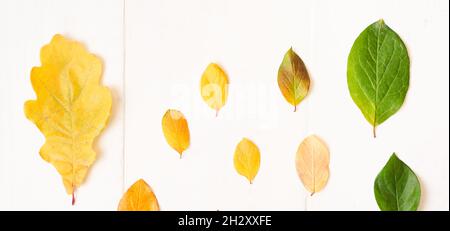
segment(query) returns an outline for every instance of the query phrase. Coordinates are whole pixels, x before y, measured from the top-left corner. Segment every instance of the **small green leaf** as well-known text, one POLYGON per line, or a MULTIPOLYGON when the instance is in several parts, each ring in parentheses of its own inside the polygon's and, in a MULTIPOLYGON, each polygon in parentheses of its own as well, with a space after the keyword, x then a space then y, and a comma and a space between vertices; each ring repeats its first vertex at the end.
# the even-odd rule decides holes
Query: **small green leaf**
POLYGON ((374 191, 376 200, 379 207, 382 211, 416 211, 419 205, 421 193, 419 180, 413 171, 393 153, 389 160, 382 170, 375 179, 374 191))
POLYGON ((376 138, 376 126, 382 123, 399 110, 403 103, 409 86, 409 69, 410 63, 406 47, 399 36, 381 20, 379 20, 368 27, 359 35, 353 45, 348 58, 347 75, 347 82, 350 93, 353 100, 362 112, 366 119, 373 127, 373 134, 376 138))
POLYGON ((310 83, 310 79, 305 65, 299 56, 290 48, 286 53, 280 66, 278 72, 278 83, 280 90, 287 102, 294 106, 294 113, 297 106, 304 98, 307 94, 309 89, 310 83))

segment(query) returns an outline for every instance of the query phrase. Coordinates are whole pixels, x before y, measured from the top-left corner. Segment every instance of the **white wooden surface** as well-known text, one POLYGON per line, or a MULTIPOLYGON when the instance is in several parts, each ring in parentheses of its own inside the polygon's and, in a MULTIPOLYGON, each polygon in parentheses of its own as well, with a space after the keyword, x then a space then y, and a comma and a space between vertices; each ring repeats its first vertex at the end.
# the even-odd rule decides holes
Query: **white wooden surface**
POLYGON ((0 168, 0 210, 115 210, 123 191, 139 178, 144 178, 153 188, 163 210, 378 210, 373 193, 373 181, 393 151, 419 175, 423 192, 420 210, 449 210, 449 204, 449 22, 448 1, 357 1, 334 1, 200 0, 182 1, 168 0, 40 1, 0 1, 0 168), (104 59, 103 83, 113 90, 115 100, 112 119, 96 144, 99 155, 85 183, 78 191, 78 203, 72 207, 56 171, 39 157, 38 151, 44 140, 39 131, 23 114, 23 102, 35 97, 29 79, 31 67, 39 65, 39 50, 56 32, 85 43, 89 50, 104 59), (378 128, 378 138, 372 139, 370 126, 365 120, 349 95, 346 82, 346 65, 349 49, 358 35, 367 25, 381 18, 398 33, 408 47, 411 60, 411 80, 406 102, 399 112, 378 128), (294 161, 295 152, 302 139, 315 132, 325 140, 331 151, 331 176, 325 189, 310 199, 295 172, 294 161), (281 96, 276 81, 277 70, 285 51, 291 46, 304 59, 312 79, 312 90, 295 114, 281 96), (230 76, 229 100, 217 119, 201 99, 199 89, 200 75, 209 62, 219 62, 230 76), (161 117, 168 108, 180 109, 187 117, 191 131, 191 145, 182 159, 166 144, 161 131, 161 117), (234 171, 232 158, 235 146, 243 136, 250 138, 260 147, 262 158, 260 171, 252 186, 234 171))

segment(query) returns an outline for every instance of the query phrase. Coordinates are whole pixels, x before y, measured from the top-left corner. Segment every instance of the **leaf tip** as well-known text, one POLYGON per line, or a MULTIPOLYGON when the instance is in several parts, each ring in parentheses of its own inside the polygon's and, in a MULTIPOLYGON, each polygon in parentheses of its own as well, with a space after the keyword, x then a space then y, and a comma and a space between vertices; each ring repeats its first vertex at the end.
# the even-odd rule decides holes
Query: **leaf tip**
POLYGON ((51 43, 55 41, 61 40, 65 39, 64 36, 58 33, 56 34, 52 37, 51 43))
POLYGON ((390 158, 391 159, 399 159, 395 152, 394 151, 390 158))

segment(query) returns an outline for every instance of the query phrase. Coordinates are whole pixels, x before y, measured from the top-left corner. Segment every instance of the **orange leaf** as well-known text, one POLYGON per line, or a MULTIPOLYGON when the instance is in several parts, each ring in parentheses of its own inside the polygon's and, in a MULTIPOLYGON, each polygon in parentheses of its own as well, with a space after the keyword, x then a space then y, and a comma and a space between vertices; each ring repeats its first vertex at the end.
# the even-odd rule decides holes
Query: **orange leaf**
POLYGON ((183 152, 189 147, 190 143, 190 134, 188 125, 186 120, 184 116, 179 110, 168 109, 164 115, 162 121, 162 127, 165 138, 169 145, 178 152, 181 158, 183 152))
POLYGON ((160 211, 159 205, 157 199, 150 186, 142 179, 140 179, 133 184, 127 191, 123 196, 119 203, 118 211, 160 211))

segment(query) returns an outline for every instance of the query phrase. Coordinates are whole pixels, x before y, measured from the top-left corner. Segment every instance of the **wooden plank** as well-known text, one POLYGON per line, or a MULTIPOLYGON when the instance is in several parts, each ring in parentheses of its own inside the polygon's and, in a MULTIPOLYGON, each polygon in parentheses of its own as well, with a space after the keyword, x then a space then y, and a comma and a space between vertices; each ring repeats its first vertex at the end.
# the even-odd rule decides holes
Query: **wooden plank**
POLYGON ((274 209, 303 210, 305 194, 296 175, 294 165, 294 154, 300 139, 307 134, 308 102, 303 103, 297 112, 281 97, 276 80, 278 68, 286 51, 292 46, 309 62, 310 27, 309 2, 302 2, 301 6, 294 1, 280 3, 276 1, 169 1, 165 0, 147 1, 126 1, 126 45, 127 49, 126 84, 127 103, 126 110, 126 185, 130 185, 139 178, 144 178, 154 189, 163 210, 259 210, 274 209), (229 75, 230 84, 228 101, 215 119, 215 113, 202 100, 199 87, 201 74, 210 62, 219 62, 229 75), (165 111, 170 108, 180 109, 187 118, 191 132, 191 145, 180 161, 178 154, 169 147, 162 134, 161 119, 165 111), (262 158, 260 172, 251 186, 244 177, 237 174, 233 166, 233 155, 236 145, 244 136, 251 139, 260 147, 262 158))
POLYGON ((0 88, 2 99, 0 107, 2 116, 0 134, 1 149, 0 158, 0 186, 0 209, 9 210, 115 210, 122 191, 122 71, 122 14, 123 0, 103 0, 97 1, 81 0, 54 0, 30 1, 20 0, 18 1, 1 1, 0 6, 0 26, 2 30, 0 38, 1 83, 0 88), (44 142, 44 137, 34 125, 24 117, 23 105, 26 100, 35 98, 30 81, 30 71, 32 67, 40 65, 39 56, 40 48, 49 42, 55 33, 59 33, 82 42, 93 53, 100 57, 104 64, 103 84, 109 87, 113 93, 113 111, 109 124, 95 144, 95 149, 98 153, 97 159, 90 171, 85 183, 77 190, 77 202, 75 206, 71 206, 71 196, 66 195, 60 176, 52 166, 40 158, 38 151, 44 142))

